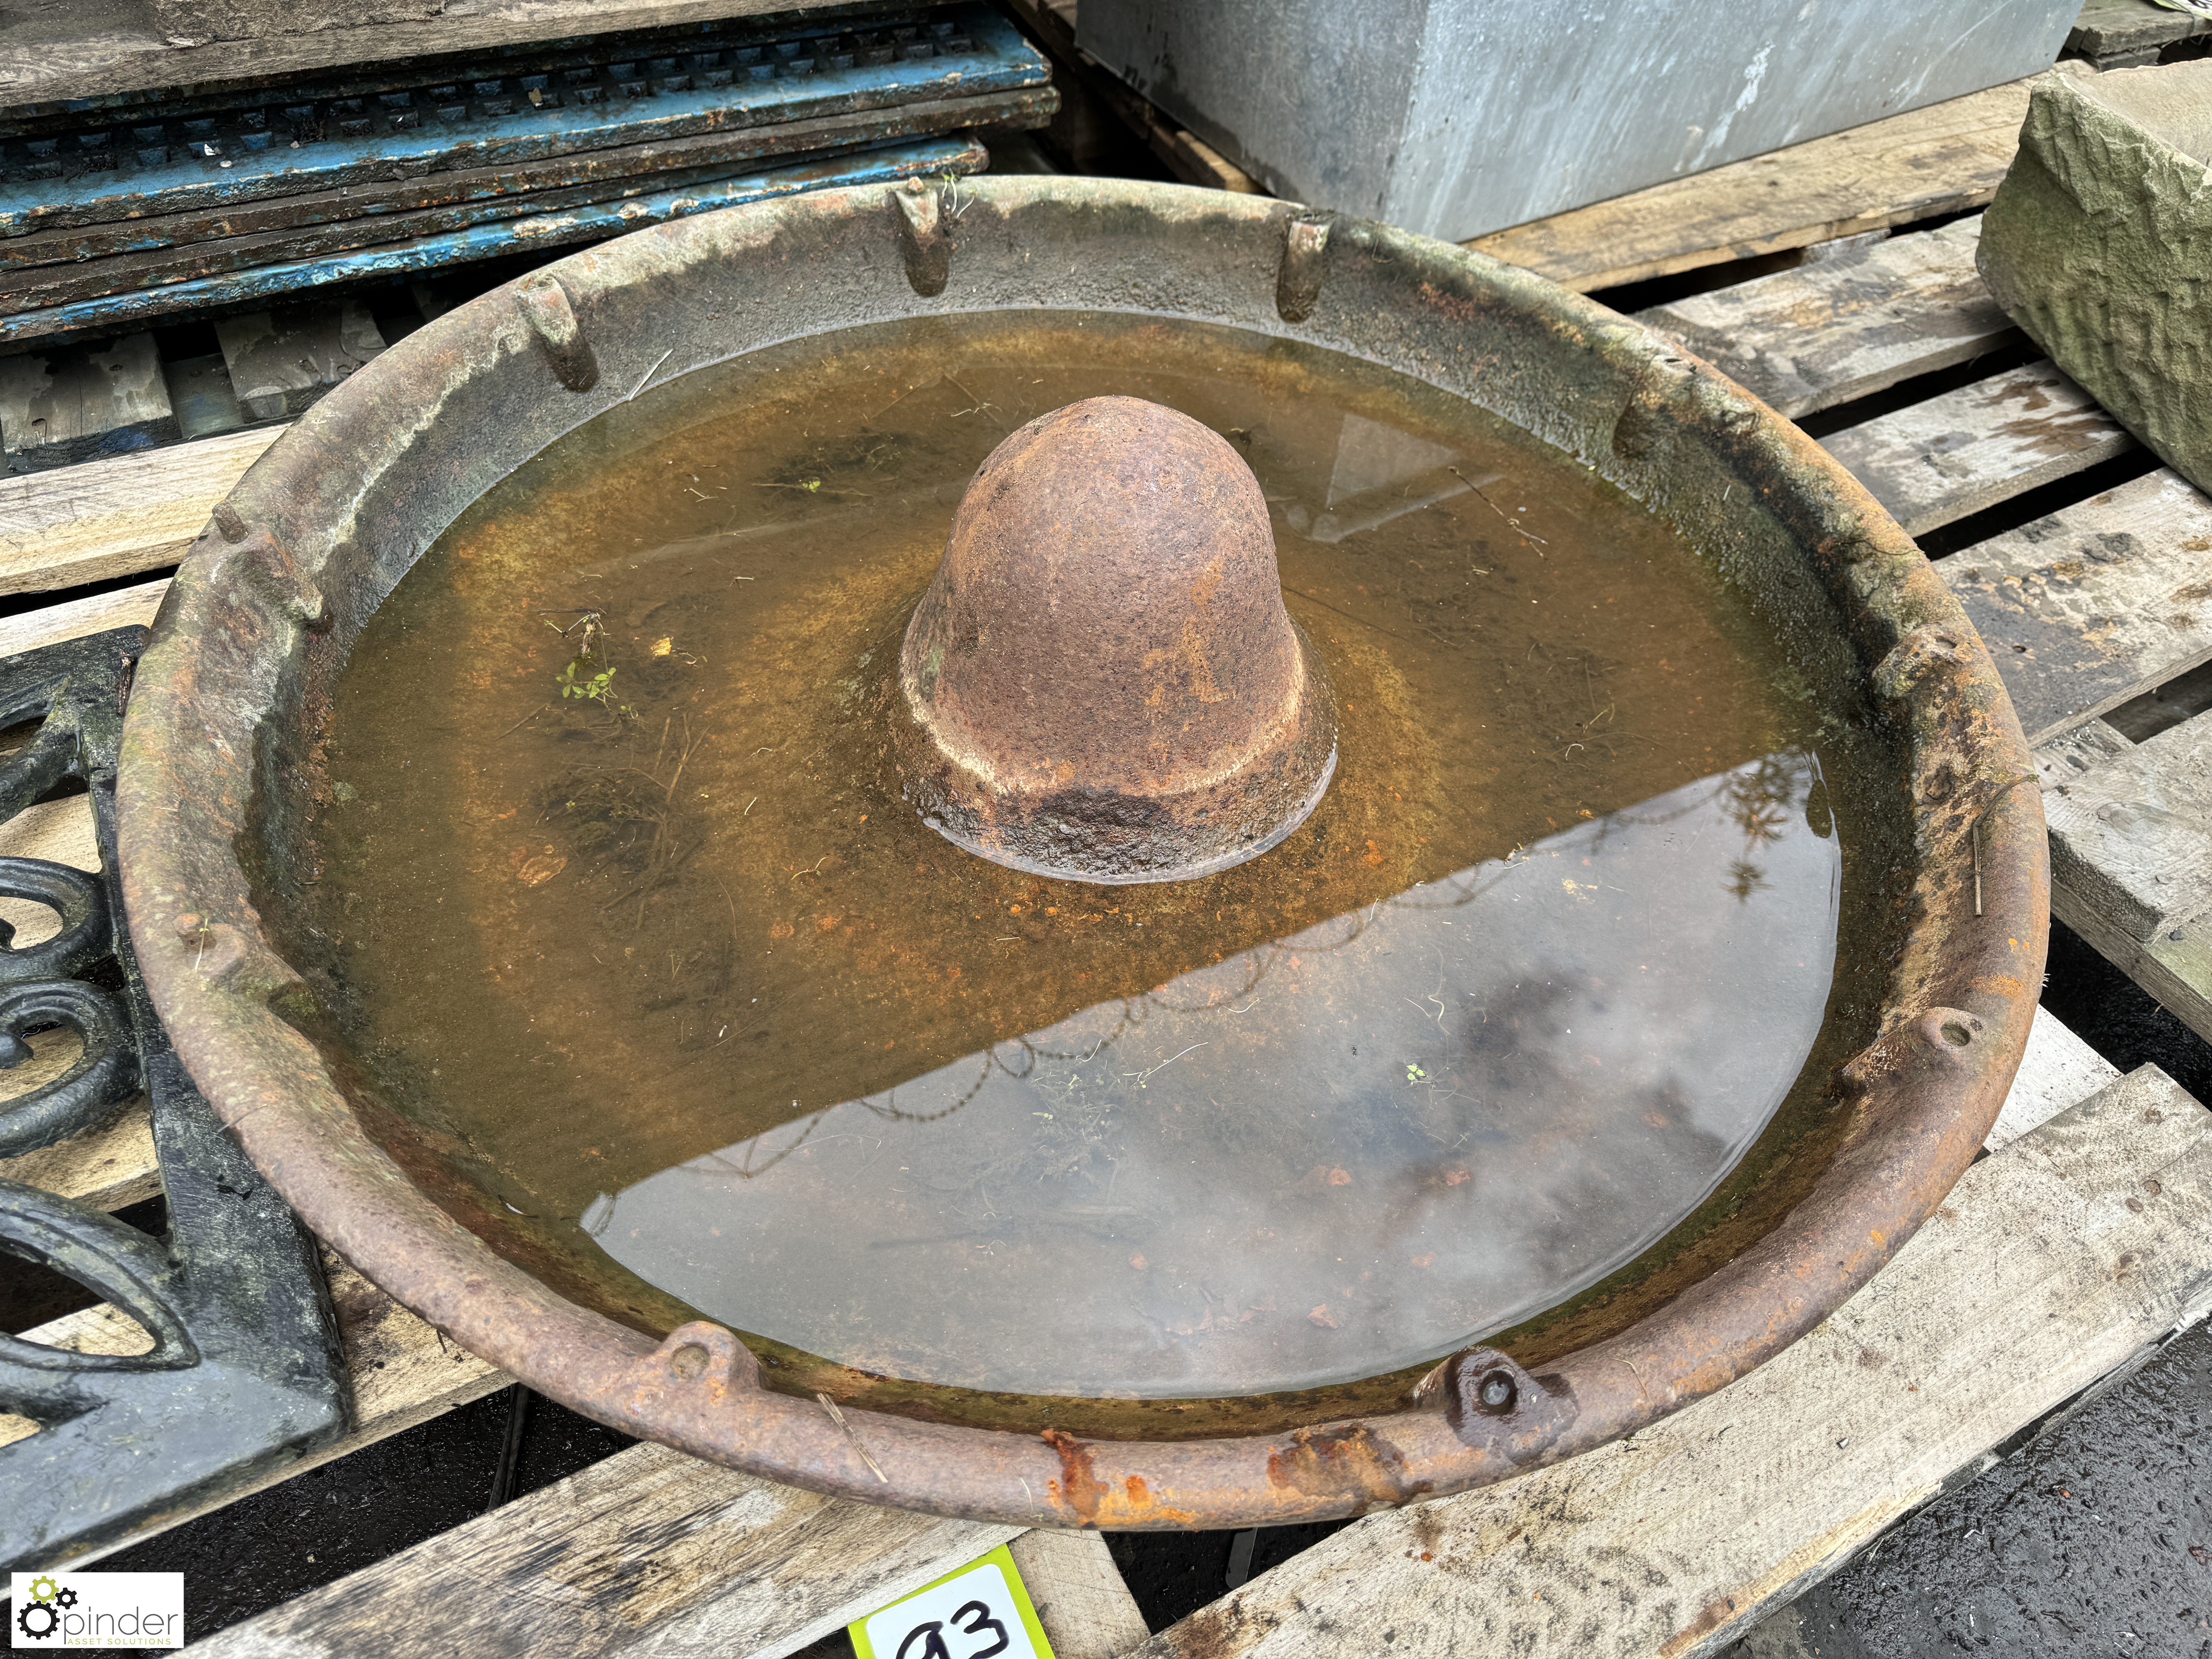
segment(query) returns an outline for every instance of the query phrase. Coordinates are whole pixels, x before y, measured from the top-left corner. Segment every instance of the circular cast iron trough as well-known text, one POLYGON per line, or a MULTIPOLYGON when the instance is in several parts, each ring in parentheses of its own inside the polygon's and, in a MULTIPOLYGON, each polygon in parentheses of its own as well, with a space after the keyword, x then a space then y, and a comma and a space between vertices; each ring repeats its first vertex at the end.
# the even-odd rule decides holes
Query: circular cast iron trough
POLYGON ((1948 1193, 1985 1138, 2027 1043, 2047 943, 2047 875, 2040 803, 2018 722, 1979 639, 1911 541, 1820 447, 1741 390, 1648 331, 1528 273, 1446 244, 1260 198, 1109 180, 1017 178, 969 181, 956 227, 933 185, 834 190, 695 217, 577 253, 477 299, 397 345, 294 425, 218 507, 164 602, 131 701, 118 785, 121 859, 131 929, 152 994, 186 1066, 276 1188, 317 1233, 407 1307, 528 1385, 611 1425, 763 1476, 875 1503, 1028 1525, 1170 1528, 1307 1522, 1468 1489, 1622 1437, 1738 1378, 1807 1332, 1887 1262, 1948 1193), (1862 688, 1894 733, 1911 803, 1911 853, 1881 1034, 1831 1079, 1835 1128, 1784 1204, 1662 1296, 1552 1351, 1470 1349, 1425 1374, 1321 1398, 1300 1421, 1237 1437, 1179 1438, 1164 1416, 1137 1438, 1071 1433, 1038 1417, 992 1429, 851 1406, 838 1421, 814 1400, 777 1391, 732 1331, 697 1321, 656 1340, 562 1293, 464 1223, 489 1206, 370 1137, 349 1101, 348 1066, 308 1036, 313 998, 276 946, 302 866, 317 732, 353 639, 413 562, 472 501, 557 438, 629 396, 663 355, 681 370, 854 325, 1026 307, 1182 317, 1290 338, 1378 362, 1492 410, 1599 471, 1754 594, 1763 616, 1862 688))

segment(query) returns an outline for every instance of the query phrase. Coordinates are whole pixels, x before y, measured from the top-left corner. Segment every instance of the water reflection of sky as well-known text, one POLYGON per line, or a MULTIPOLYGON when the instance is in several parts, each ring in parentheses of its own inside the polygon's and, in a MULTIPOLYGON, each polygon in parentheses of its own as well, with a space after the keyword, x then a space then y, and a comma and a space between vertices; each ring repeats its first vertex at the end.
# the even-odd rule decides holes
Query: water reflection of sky
POLYGON ((931 1381, 1043 1392, 1208 1394, 1313 1386, 1407 1365, 1515 1322, 1603 1278, 1694 1209, 1758 1135, 1796 1079, 1822 1022, 1833 966, 1840 858, 1811 761, 1781 754, 1685 787, 1167 984, 1144 999, 1093 1006, 1043 1031, 656 1175, 592 1205, 583 1224, 623 1264, 718 1319, 854 1364, 931 1381))

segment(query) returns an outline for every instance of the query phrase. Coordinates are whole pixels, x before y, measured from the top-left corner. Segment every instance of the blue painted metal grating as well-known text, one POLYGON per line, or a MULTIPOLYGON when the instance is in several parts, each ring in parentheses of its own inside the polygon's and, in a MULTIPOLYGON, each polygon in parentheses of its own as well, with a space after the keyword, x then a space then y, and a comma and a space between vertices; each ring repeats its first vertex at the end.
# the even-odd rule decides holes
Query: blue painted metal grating
MULTIPOLYGON (((737 23, 687 34, 649 56, 629 41, 550 54, 535 67, 492 61, 479 75, 393 81, 380 91, 351 83, 274 88, 246 105, 211 110, 198 100, 24 122, 0 133, 0 264, 26 264, 161 246, 175 230, 128 222, 423 175, 421 199, 434 199, 438 172, 546 162, 597 151, 1048 83, 1046 63, 1006 21, 978 5, 833 22, 737 23), (106 236, 17 241, 39 232, 113 226, 106 236)), ((574 183, 580 170, 541 173, 540 183, 574 183)))
POLYGON ((983 171, 988 153, 973 139, 947 138, 851 154, 665 191, 582 205, 317 258, 284 262, 0 317, 0 345, 33 339, 59 341, 125 329, 150 316, 264 301, 356 278, 421 275, 465 262, 596 240, 690 214, 816 188, 983 171))

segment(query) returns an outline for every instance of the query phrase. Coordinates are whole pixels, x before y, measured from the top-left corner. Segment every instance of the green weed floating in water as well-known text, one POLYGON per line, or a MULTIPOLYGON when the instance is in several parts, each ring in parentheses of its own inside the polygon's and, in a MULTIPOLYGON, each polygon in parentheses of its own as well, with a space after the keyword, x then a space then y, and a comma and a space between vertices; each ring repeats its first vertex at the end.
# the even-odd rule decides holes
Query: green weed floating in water
POLYGON ((587 680, 578 681, 576 673, 580 665, 588 667, 592 659, 588 657, 579 657, 566 665, 556 681, 563 699, 583 699, 599 702, 611 708, 615 707, 611 701, 611 685, 617 670, 611 666, 594 674, 587 680))
POLYGON ((569 611, 539 611, 539 617, 573 616, 578 619, 565 627, 547 620, 545 625, 565 640, 581 632, 580 648, 556 678, 561 698, 593 702, 619 717, 635 718, 635 709, 614 703, 611 693, 616 669, 611 665, 578 679, 579 670, 591 671, 597 663, 597 647, 605 635, 599 610, 589 608, 569 611))

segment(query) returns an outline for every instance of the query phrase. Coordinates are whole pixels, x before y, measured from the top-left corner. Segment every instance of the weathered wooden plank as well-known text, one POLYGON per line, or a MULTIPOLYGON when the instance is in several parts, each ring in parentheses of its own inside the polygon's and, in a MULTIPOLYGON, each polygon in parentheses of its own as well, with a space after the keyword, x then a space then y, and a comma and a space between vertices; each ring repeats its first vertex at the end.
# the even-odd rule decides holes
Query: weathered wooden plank
MULTIPOLYGON (((102 1304, 52 1321, 26 1334, 29 1340, 71 1352, 118 1355, 146 1352, 153 1346, 150 1334, 133 1319, 110 1305, 102 1304)), ((0 1414, 0 1444, 24 1437, 16 1428, 26 1420, 0 1414)))
POLYGON ((1057 1659, 1114 1659, 1145 1642, 1150 1632, 1100 1534, 1039 1528, 1023 1533, 1009 1547, 1057 1659))
POLYGON ((208 1656, 406 1654, 693 1654, 769 1658, 804 1647, 1007 1540, 1058 1659, 1112 1659, 1146 1640, 1147 1630, 1100 1536, 948 1521, 826 1498, 729 1472, 653 1445, 641 1445, 479 1520, 195 1646, 208 1656), (409 1640, 401 1632, 448 1605, 473 1611, 447 1645, 428 1627, 409 1640), (502 1613, 477 1598, 505 1599, 543 1603, 520 1629, 501 1633, 502 1613))
POLYGON ((2057 784, 2069 783, 2129 751, 2133 746, 2131 740, 2100 720, 2091 720, 2045 741, 2033 751, 2039 781, 2046 790, 2057 784))
POLYGON ((173 440, 179 435, 154 339, 142 333, 100 343, 0 357, 0 450, 20 458, 19 465, 54 466, 77 464, 138 446, 173 440))
POLYGON ((1910 534, 1918 535, 2133 448, 2136 441, 2084 391, 2049 362, 2036 362, 1838 431, 1822 441, 1824 447, 1857 477, 1910 534))
POLYGON ((282 307, 275 310, 224 319, 216 325, 216 331, 240 409, 249 420, 270 421, 300 413, 385 349, 386 344, 367 308, 356 300, 282 307))
POLYGON ((2132 743, 2139 743, 2193 716, 2212 710, 2212 663, 2206 663, 2158 684, 2148 691, 2110 711, 2102 719, 2102 723, 2132 743))
POLYGON ((1022 1529, 878 1509, 775 1486, 651 1444, 641 1444, 517 1502, 194 1645, 208 1659, 305 1659, 374 1653, 386 1659, 618 1655, 778 1656, 789 1653, 1011 1540, 1022 1529))
POLYGON ((1880 391, 1905 379, 1966 361, 2018 336, 2010 320, 1988 294, 1974 265, 1980 221, 1978 215, 1929 232, 1887 238, 1816 262, 1639 312, 1637 319, 1673 337, 1789 417, 1799 416, 1880 391))
MULTIPOLYGON (((162 1190, 145 1099, 142 1097, 122 1106, 117 1117, 104 1126, 52 1146, 0 1160, 0 1178, 22 1182, 110 1212, 156 1195, 162 1190)), ((4 1078, 9 1098, 42 1079, 9 1073, 4 1078)), ((80 1051, 71 1037, 64 1049, 70 1056, 80 1051)), ((40 1038, 31 1039, 34 1052, 40 1049, 40 1038)))
POLYGON ((1269 193, 1262 185, 1195 135, 1164 118, 1156 107, 1147 105, 1143 131, 1149 145, 1182 182, 1233 192, 1264 195, 1269 193))
POLYGON ((1578 292, 1608 287, 1971 210, 1987 204, 2011 162, 2033 82, 2022 81, 1931 106, 1477 239, 1467 246, 1537 271, 1578 292))
POLYGON ((2086 0, 2075 26, 2069 32, 2063 50, 2066 55, 2087 58, 2101 69, 2154 62, 2163 47, 2212 29, 2212 21, 2187 12, 2153 3, 2151 0, 2086 0))
POLYGON ((2121 1073, 2048 1011, 2039 1006, 2033 1021, 2027 1047, 2004 1104, 1984 1145, 1992 1152, 2002 1149, 2061 1113, 2116 1081, 2121 1073))
POLYGON ((0 659, 47 645, 120 628, 150 623, 170 584, 166 577, 129 588, 68 601, 13 617, 0 617, 0 659))
POLYGON ((2148 690, 2212 656, 2212 501, 2170 470, 2163 469, 1940 561, 1936 568, 1958 596, 1993 655, 2032 744, 2037 744, 2148 690))
POLYGON ((2108 927, 2140 944, 2212 909, 2212 716, 2201 715, 2158 734, 2076 781, 2054 785, 2045 795, 2053 879, 2066 885, 2076 901, 2096 908, 2108 927))
POLYGON ((207 524, 210 511, 283 430, 272 426, 0 481, 0 593, 52 591, 174 564, 207 524))
POLYGON ((1394 1656, 1629 1654, 1682 1659, 1715 1651, 1923 1501, 1985 1450, 2203 1310, 2212 1285, 2212 1117, 2154 1067, 2144 1066, 1968 1170, 1948 1202, 1887 1269, 1810 1335, 1742 1381, 1632 1438, 1494 1488, 1359 1521, 1138 1649, 1148 1659, 1357 1652, 1394 1656))
POLYGON ((2162 929, 2148 941, 2137 941, 2112 922, 2092 899, 2054 878, 2051 904, 2053 915, 2094 947, 2156 1000, 2206 1040, 2212 1042, 2212 916, 2162 929))
MULTIPOLYGON (((2106 953, 2145 990, 2208 1041, 2212 1041, 2212 919, 2201 917, 2192 922, 2163 931, 2130 960, 2106 953)), ((2069 926, 2101 949, 2101 943, 2088 926, 2074 919, 2081 912, 2069 892, 2067 918, 2069 926)), ((2054 910, 2058 902, 2054 886, 2054 910)))
POLYGON ((2205 873, 2212 858, 2211 770, 2212 714, 2199 714, 2135 745, 2116 732, 2096 744, 2107 757, 2046 787, 2045 802, 2052 830, 2052 913, 2197 1033, 2212 1042, 2212 882, 2205 873))
POLYGON ((475 0, 467 6, 421 8, 439 14, 405 21, 367 23, 348 21, 335 5, 317 21, 326 25, 243 39, 210 39, 206 33, 173 32, 148 7, 110 0, 72 0, 70 4, 13 14, 0 50, 0 100, 12 106, 189 85, 203 92, 303 72, 447 52, 465 52, 556 38, 817 9, 829 0, 475 0))
MULTIPOLYGON (((92 872, 102 868, 88 797, 79 795, 35 804, 0 825, 0 856, 46 859, 92 872)), ((33 945, 59 932, 59 918, 52 910, 27 900, 0 898, 0 917, 15 927, 15 945, 33 945)))
POLYGON ((1076 7, 1066 0, 1007 0, 1007 5, 1023 27, 1069 76, 1079 81, 1082 93, 1137 136, 1180 182, 1239 193, 1267 194, 1267 188, 1215 149, 1179 125, 1077 45, 1075 36, 1076 7))

